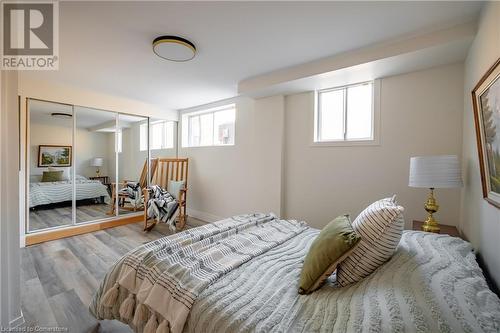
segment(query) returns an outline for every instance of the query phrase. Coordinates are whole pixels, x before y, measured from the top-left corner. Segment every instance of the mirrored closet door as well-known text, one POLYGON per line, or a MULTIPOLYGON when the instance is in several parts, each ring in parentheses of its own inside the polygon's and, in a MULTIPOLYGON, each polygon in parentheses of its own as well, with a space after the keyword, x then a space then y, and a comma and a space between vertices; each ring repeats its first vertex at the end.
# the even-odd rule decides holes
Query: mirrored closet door
POLYGON ((76 201, 76 223, 83 223, 113 217, 115 214, 111 200, 111 186, 115 181, 114 174, 116 155, 115 149, 116 125, 117 113, 78 106, 74 107, 76 121, 75 128, 75 149, 76 175, 75 179, 76 201))
POLYGON ((148 185, 152 174, 150 157, 172 157, 176 155, 175 142, 175 122, 159 119, 150 120, 149 118, 86 107, 32 99, 28 99, 27 150, 26 165, 27 175, 26 196, 27 208, 26 231, 32 233, 69 226, 106 220, 133 214, 141 214, 143 209, 141 190, 148 185), (155 130, 150 136, 150 125, 155 130), (150 142, 154 143, 154 147, 150 151, 150 142))
POLYGON ((35 100, 29 100, 28 129, 29 142, 27 147, 26 168, 28 176, 26 189, 27 195, 28 216, 29 222, 27 230, 31 232, 71 225, 73 221, 73 190, 72 181, 74 168, 73 163, 73 106, 69 105, 35 100))

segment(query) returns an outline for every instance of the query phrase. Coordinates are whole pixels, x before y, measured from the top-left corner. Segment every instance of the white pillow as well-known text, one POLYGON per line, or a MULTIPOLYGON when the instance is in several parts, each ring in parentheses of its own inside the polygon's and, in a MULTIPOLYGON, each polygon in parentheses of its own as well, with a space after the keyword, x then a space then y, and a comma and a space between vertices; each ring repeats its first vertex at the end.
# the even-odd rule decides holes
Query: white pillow
POLYGON ((345 260, 341 262, 337 269, 337 281, 340 286, 345 286, 355 282, 359 281, 370 274, 389 259, 393 254, 401 238, 402 232, 404 228, 404 218, 402 214, 404 208, 396 204, 395 197, 387 198, 375 202, 366 208, 354 221, 352 227, 361 236, 361 240, 353 251, 345 260))
POLYGON ((185 187, 184 186, 185 182, 183 181, 176 181, 170 180, 168 186, 168 191, 174 198, 178 200, 179 199, 178 197, 180 193, 180 189, 185 187))

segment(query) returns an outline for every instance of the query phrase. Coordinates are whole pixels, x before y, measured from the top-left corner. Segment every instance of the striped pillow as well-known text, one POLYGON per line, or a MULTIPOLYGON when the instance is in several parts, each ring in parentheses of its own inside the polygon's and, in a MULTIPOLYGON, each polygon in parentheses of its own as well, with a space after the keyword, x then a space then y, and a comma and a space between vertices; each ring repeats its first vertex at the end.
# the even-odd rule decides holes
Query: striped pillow
POLYGON ((337 281, 340 286, 345 286, 358 281, 369 275, 390 258, 394 252, 400 240, 404 226, 404 219, 402 213, 404 208, 396 204, 395 197, 380 200, 370 205, 362 212, 358 216, 353 223, 353 229, 361 236, 361 240, 356 248, 345 260, 341 262, 337 269, 337 281))

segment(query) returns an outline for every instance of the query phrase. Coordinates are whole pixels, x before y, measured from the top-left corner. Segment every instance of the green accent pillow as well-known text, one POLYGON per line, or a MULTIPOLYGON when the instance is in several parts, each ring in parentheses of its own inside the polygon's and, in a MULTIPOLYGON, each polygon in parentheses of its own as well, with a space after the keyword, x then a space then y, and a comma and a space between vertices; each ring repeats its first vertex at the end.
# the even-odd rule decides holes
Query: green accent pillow
POLYGON ((179 199, 178 197, 180 193, 181 188, 184 188, 185 181, 176 181, 170 180, 168 186, 168 191, 174 198, 178 200, 179 199))
POLYGON ((63 170, 59 170, 61 171, 44 171, 43 174, 41 182, 49 182, 62 181, 63 179, 63 170))
POLYGON ((361 238, 352 228, 348 215, 344 215, 336 218, 323 228, 317 237, 313 242, 305 259, 301 273, 299 287, 299 294, 308 294, 320 288, 326 280, 335 270, 338 264, 346 258, 355 247, 361 238))

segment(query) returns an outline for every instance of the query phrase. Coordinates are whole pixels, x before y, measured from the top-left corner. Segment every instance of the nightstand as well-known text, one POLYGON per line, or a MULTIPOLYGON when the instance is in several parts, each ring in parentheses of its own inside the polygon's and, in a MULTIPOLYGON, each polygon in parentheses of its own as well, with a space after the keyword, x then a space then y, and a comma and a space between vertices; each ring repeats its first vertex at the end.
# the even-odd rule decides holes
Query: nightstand
POLYGON ((109 177, 107 176, 93 176, 88 178, 91 180, 98 180, 104 185, 108 185, 109 183, 109 177))
MULTIPOLYGON (((457 228, 454 226, 445 225, 439 224, 440 230, 440 234, 447 234, 453 237, 461 237, 459 232, 457 228)), ((415 230, 422 231, 422 226, 424 222, 415 220, 414 219, 412 227, 412 230, 415 230)))
POLYGON ((111 195, 111 184, 109 181, 109 177, 107 176, 93 176, 91 177, 87 177, 91 180, 97 180, 101 182, 101 183, 107 187, 107 192, 108 190, 109 195, 111 195))

